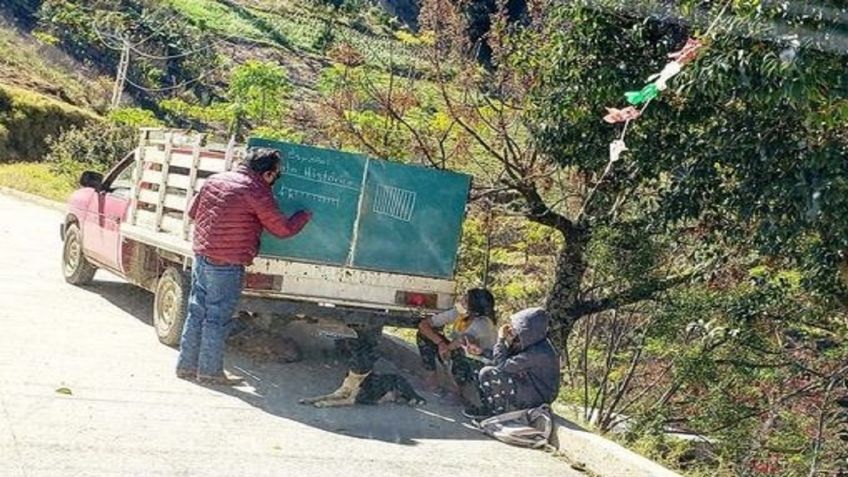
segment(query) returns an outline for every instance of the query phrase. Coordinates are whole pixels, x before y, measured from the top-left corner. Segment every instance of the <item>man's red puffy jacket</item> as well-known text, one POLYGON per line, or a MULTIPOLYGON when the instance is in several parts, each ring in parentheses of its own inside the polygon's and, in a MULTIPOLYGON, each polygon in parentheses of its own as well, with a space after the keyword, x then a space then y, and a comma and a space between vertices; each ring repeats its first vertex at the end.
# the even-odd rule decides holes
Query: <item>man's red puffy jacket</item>
POLYGON ((261 176, 242 165, 233 171, 216 174, 210 177, 194 199, 188 213, 194 221, 193 251, 218 264, 236 264, 249 265, 258 253, 259 239, 263 228, 279 238, 290 237, 298 233, 310 219, 311 213, 301 211, 287 218, 279 210, 270 188, 261 176))

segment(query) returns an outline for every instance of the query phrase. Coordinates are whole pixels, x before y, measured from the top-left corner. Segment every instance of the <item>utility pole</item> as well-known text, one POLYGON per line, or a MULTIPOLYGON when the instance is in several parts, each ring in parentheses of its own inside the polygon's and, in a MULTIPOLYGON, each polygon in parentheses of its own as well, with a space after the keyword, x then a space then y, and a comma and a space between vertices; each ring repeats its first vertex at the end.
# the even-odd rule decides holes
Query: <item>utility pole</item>
POLYGON ((122 44, 121 55, 116 75, 111 104, 111 109, 116 109, 119 107, 126 80, 130 59, 130 43, 126 38, 122 38, 122 44))

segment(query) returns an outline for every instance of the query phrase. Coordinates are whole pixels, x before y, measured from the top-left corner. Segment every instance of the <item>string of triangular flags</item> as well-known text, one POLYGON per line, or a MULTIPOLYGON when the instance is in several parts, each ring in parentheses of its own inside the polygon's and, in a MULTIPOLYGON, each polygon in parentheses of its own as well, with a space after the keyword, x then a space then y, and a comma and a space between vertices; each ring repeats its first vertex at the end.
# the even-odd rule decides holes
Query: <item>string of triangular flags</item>
MULTIPOLYGON (((622 153, 628 150, 624 140, 627 133, 629 124, 640 117, 651 102, 659 96, 661 92, 668 88, 668 82, 675 76, 681 72, 684 66, 697 58, 704 44, 698 39, 689 37, 682 49, 667 55, 672 60, 658 73, 650 76, 647 80, 648 84, 640 90, 625 93, 625 98, 630 105, 622 109, 614 108, 608 108, 604 121, 611 124, 625 123, 619 138, 611 142, 609 146, 609 160, 604 171, 589 191, 578 214, 578 218, 582 217, 596 190, 613 167, 614 163, 619 160, 622 153)), ((732 4, 734 0, 727 0, 704 34, 700 38, 711 38, 711 34, 732 4)))
POLYGON ((668 55, 671 60, 660 72, 650 76, 647 80, 648 84, 638 91, 625 92, 625 98, 630 105, 622 109, 609 107, 603 119, 609 124, 625 123, 624 128, 620 137, 610 144, 610 164, 619 160, 620 156, 624 151, 628 150, 624 141, 629 123, 640 117, 652 100, 656 99, 660 93, 668 88, 668 82, 675 76, 680 73, 685 65, 693 61, 698 55, 703 44, 699 39, 689 38, 683 48, 668 55), (641 105, 640 109, 635 108, 641 105))

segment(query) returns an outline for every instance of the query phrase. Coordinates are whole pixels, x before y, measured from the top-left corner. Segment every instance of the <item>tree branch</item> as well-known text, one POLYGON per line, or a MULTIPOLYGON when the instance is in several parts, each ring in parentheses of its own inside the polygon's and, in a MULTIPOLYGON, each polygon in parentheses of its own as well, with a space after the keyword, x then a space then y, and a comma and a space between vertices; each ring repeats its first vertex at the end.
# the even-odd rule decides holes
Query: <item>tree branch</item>
POLYGON ((568 315, 576 318, 601 312, 634 303, 651 298, 658 293, 672 288, 688 281, 702 273, 705 267, 701 267, 692 271, 659 279, 648 280, 629 289, 611 295, 601 299, 579 301, 567 309, 568 315))
POLYGON ((526 215, 528 219, 537 223, 554 228, 567 235, 573 234, 577 230, 573 222, 564 216, 555 212, 548 207, 544 200, 538 192, 534 184, 523 182, 522 183, 509 184, 523 196, 527 203, 529 211, 526 215))

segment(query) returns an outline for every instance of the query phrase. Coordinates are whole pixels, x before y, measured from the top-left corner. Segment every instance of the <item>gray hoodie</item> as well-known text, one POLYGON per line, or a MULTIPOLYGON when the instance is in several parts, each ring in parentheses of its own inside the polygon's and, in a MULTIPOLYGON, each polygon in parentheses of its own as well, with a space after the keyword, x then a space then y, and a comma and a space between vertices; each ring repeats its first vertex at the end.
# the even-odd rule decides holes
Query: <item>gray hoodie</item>
POLYGON ((517 384, 517 404, 527 408, 553 402, 558 394, 560 383, 560 366, 558 353, 547 338, 549 313, 541 308, 529 308, 512 315, 510 324, 517 339, 516 346, 511 347, 500 339, 494 347, 493 356, 494 366, 501 371, 512 374, 517 384))

